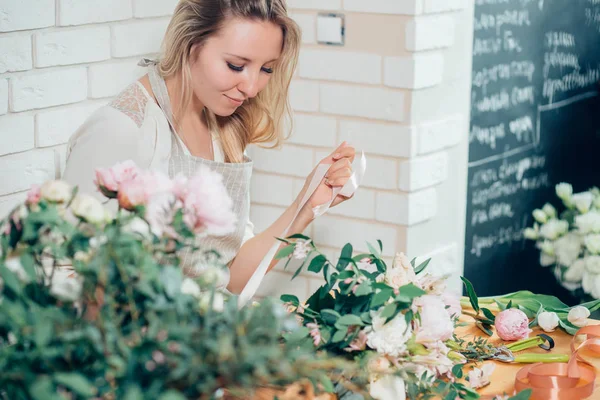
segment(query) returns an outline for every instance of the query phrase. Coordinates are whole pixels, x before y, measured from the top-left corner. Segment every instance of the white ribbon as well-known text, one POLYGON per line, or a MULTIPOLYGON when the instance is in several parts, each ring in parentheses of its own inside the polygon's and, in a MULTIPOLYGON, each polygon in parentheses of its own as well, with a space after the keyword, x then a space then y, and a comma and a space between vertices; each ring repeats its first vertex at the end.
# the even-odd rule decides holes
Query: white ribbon
MULTIPOLYGON (((328 202, 314 208, 313 210, 315 218, 325 213, 330 207, 335 198, 339 195, 350 197, 356 192, 364 176, 366 169, 366 159, 363 151, 360 157, 353 162, 353 173, 347 182, 343 187, 337 187, 333 189, 332 197, 328 202)), ((249 280, 240 294, 238 300, 238 307, 242 307, 254 296, 264 277, 281 243, 276 241, 265 256, 249 280)), ((304 206, 319 186, 332 164, 319 164, 316 169, 313 177, 290 223, 280 237, 285 238, 291 226, 304 206)))

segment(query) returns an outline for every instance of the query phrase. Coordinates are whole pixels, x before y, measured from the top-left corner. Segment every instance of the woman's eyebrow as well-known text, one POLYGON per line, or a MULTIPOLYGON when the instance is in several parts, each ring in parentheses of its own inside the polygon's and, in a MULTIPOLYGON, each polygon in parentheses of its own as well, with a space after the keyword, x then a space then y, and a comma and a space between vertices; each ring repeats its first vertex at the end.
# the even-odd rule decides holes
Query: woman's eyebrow
MULTIPOLYGON (((243 60, 246 62, 251 62, 252 60, 248 58, 241 56, 229 53, 223 53, 226 55, 238 58, 239 59, 243 60)), ((267 63, 277 61, 277 59, 273 59, 266 62, 267 63)))

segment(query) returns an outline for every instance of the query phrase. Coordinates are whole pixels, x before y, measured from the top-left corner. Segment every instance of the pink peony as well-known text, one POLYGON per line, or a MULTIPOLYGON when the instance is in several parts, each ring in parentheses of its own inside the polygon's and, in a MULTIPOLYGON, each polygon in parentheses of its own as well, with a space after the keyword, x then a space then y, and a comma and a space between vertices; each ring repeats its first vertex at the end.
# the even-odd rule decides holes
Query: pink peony
POLYGON ((426 343, 449 340, 454 332, 454 325, 446 309, 446 307, 440 296, 430 295, 425 295, 415 299, 415 305, 417 305, 419 310, 420 322, 417 332, 416 339, 418 343, 426 343))
POLYGON ((39 185, 32 185, 27 195, 26 203, 29 205, 34 205, 38 203, 40 201, 41 197, 41 189, 39 185))
POLYGON ((136 206, 145 205, 151 197, 161 193, 167 193, 173 191, 173 184, 167 176, 157 171, 144 171, 139 173, 132 178, 124 181, 119 184, 118 198, 119 206, 128 210, 133 210, 136 206))
POLYGON ((115 164, 112 168, 97 168, 95 172, 96 176, 95 184, 104 195, 109 198, 115 198, 120 189, 120 185, 124 182, 133 179, 139 174, 140 170, 133 161, 129 160, 115 164))
POLYGON ((527 338, 532 331, 529 328, 529 320, 524 312, 515 308, 511 308, 501 312, 496 316, 495 321, 496 332, 501 339, 507 341, 514 341, 527 338))
POLYGON ((444 292, 441 297, 446 306, 446 310, 451 318, 461 317, 462 310, 459 296, 453 294, 448 292, 444 292))
POLYGON ((199 172, 188 181, 188 187, 183 200, 183 205, 185 210, 184 221, 189 228, 196 233, 205 233, 210 235, 221 236, 231 233, 235 229, 236 217, 232 210, 233 203, 227 192, 226 188, 223 184, 221 175, 207 168, 201 168, 199 172))

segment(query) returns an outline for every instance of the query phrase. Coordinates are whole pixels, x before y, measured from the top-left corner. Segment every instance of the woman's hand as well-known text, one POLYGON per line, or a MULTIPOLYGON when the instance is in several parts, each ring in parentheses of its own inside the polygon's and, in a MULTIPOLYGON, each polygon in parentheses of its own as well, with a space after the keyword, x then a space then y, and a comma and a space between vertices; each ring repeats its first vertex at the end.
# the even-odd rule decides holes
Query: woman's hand
MULTIPOLYGON (((319 165, 324 164, 330 164, 329 170, 307 203, 304 208, 309 208, 312 214, 312 209, 330 201, 333 195, 333 189, 337 187, 343 187, 347 182, 353 173, 352 166, 355 156, 355 148, 344 142, 328 156, 320 161, 319 165)), ((298 201, 300 201, 314 175, 316 167, 307 178, 304 186, 298 197, 298 201)), ((348 197, 338 194, 330 206, 333 207, 351 198, 352 196, 348 197)))

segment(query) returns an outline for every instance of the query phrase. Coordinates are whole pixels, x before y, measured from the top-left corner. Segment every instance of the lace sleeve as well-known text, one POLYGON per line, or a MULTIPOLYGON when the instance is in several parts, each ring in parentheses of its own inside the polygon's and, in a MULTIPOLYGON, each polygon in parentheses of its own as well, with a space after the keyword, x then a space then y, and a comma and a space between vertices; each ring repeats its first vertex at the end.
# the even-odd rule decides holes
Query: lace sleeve
POLYGON ((138 83, 137 82, 130 85, 124 90, 114 99, 110 102, 109 106, 123 113, 133 120, 139 128, 141 126, 144 119, 148 98, 138 83))

